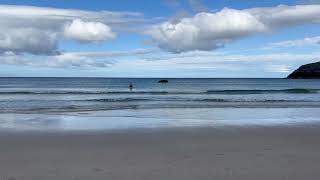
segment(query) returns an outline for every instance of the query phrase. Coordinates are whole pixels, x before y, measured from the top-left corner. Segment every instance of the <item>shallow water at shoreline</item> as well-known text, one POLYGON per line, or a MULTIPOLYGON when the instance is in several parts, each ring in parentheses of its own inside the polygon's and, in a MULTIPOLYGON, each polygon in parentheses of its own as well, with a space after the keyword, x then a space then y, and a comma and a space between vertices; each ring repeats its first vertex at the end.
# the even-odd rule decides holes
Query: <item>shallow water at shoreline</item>
POLYGON ((168 109, 133 110, 96 111, 88 113, 84 112, 78 113, 50 114, 0 114, 0 130, 21 131, 88 131, 138 129, 163 128, 207 127, 213 127, 242 126, 288 126, 297 124, 320 123, 320 108, 236 108, 216 108, 168 109))

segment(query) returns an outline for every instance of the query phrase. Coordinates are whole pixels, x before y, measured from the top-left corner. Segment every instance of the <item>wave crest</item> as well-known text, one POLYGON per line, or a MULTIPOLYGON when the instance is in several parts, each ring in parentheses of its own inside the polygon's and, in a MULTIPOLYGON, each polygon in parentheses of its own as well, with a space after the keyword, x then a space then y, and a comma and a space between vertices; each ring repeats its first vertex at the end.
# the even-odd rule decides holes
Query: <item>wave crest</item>
POLYGON ((266 94, 283 93, 290 93, 301 94, 318 93, 319 91, 318 89, 314 89, 296 88, 291 88, 293 89, 289 89, 273 90, 210 90, 206 92, 209 94, 266 94))

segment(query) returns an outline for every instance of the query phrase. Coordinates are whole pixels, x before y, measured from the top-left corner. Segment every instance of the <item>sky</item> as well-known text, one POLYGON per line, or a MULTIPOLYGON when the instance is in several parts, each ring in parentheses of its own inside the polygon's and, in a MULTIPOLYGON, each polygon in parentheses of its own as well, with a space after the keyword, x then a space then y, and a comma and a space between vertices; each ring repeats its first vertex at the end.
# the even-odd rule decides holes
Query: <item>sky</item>
POLYGON ((0 0, 0 77, 166 77, 189 78, 282 78, 303 64, 320 61, 320 0, 249 0, 112 0, 108 1, 102 0, 79 1, 73 0, 64 1, 46 0, 0 0))

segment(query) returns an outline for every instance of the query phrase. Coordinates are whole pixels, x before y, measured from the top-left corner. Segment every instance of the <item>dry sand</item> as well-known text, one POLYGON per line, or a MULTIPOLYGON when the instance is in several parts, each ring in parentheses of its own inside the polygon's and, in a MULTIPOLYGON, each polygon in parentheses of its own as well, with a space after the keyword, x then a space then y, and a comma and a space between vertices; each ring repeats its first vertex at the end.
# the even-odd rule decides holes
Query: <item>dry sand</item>
POLYGON ((305 125, 292 127, 239 127, 217 128, 172 129, 107 132, 37 133, 25 133, 4 132, 0 133, 0 180, 23 180, 45 180, 49 179, 66 180, 92 180, 96 179, 113 180, 236 180, 308 180, 320 178, 320 125, 305 125))

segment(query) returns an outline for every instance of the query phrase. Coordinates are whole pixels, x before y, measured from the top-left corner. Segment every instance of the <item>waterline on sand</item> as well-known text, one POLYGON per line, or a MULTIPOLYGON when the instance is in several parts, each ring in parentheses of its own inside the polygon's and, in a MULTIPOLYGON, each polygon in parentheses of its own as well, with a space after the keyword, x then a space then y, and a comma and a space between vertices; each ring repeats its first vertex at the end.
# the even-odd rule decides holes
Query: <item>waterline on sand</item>
POLYGON ((248 108, 203 108, 181 109, 165 109, 123 110, 86 112, 55 114, 0 114, 0 129, 20 131, 28 130, 45 131, 84 131, 115 130, 147 128, 166 128, 189 127, 213 127, 236 126, 261 126, 290 125, 300 123, 316 123, 320 122, 320 108, 260 108, 256 109, 248 108))

